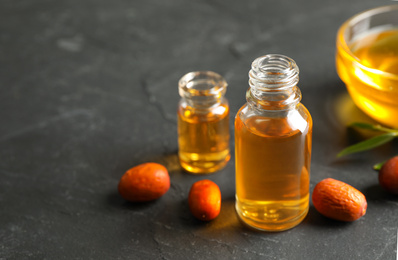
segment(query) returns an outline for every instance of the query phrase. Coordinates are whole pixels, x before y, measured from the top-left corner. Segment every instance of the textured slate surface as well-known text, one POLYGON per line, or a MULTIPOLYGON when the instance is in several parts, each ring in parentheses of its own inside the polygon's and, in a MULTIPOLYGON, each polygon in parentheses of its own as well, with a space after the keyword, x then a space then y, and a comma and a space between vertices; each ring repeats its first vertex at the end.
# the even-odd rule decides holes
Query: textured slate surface
POLYGON ((335 34, 340 24, 355 13, 379 5, 393 3, 388 1, 355 0, 249 1, 171 0, 167 1, 41 0, 0 0, 0 259, 336 259, 396 259, 398 198, 387 194, 377 186, 377 175, 370 166, 398 153, 398 143, 394 142, 372 151, 341 159, 335 159, 336 153, 346 146, 361 139, 346 134, 345 123, 354 120, 370 120, 353 106, 334 69, 335 34), (303 95, 303 102, 312 113, 314 124, 311 190, 317 182, 327 177, 332 177, 349 183, 362 191, 368 199, 368 212, 362 219, 350 224, 336 222, 323 217, 311 206, 309 214, 302 224, 291 230, 279 233, 261 233, 252 231, 239 224, 234 209, 234 156, 224 170, 209 176, 191 176, 181 170, 177 162, 176 108, 178 100, 177 81, 185 73, 195 70, 213 70, 223 75, 230 84, 227 94, 231 107, 231 119, 244 102, 250 64, 257 57, 268 53, 282 53, 295 59, 300 68, 300 85, 303 95), (146 204, 129 204, 118 196, 116 188, 120 177, 128 168, 147 161, 157 161, 169 167, 172 183, 170 191, 158 201, 146 204), (208 177, 220 186, 223 198, 221 215, 211 223, 199 223, 190 215, 186 199, 192 182, 208 177))

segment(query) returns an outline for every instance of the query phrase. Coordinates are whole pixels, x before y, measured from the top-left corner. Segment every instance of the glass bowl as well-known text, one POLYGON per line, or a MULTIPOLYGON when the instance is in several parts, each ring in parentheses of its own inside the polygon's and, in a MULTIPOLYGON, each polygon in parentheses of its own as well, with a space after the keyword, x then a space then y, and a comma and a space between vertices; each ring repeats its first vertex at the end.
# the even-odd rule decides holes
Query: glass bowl
POLYGON ((350 95, 355 104, 363 111, 371 117, 382 124, 393 127, 398 128, 398 5, 389 5, 367 10, 352 17, 342 24, 338 31, 336 45, 336 66, 338 74, 341 79, 345 84, 350 95))

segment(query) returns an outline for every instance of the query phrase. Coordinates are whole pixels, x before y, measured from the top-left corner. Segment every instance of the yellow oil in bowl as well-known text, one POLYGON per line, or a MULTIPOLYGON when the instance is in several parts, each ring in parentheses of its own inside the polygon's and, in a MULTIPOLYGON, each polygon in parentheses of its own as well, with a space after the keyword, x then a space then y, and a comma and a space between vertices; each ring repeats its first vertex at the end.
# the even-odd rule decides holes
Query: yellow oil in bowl
POLYGON ((377 8, 365 12, 353 17, 343 24, 338 33, 337 40, 337 47, 336 62, 337 72, 346 85, 349 93, 355 104, 363 111, 378 122, 389 126, 398 128, 398 5, 377 8))

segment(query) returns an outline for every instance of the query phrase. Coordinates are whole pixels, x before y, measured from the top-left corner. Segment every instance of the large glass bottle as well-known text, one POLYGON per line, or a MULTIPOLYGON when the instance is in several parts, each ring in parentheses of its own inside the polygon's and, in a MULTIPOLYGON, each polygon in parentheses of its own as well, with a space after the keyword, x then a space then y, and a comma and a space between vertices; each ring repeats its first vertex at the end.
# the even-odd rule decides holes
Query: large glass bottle
POLYGON ((249 88, 246 93, 247 103, 238 111, 235 121, 236 182, 236 209, 239 217, 246 224, 256 229, 268 231, 281 231, 294 227, 302 221, 308 212, 309 204, 309 189, 312 131, 312 121, 309 111, 300 103, 301 93, 297 86, 299 70, 294 60, 282 55, 272 54, 260 57, 255 60, 249 73, 249 88))
POLYGON ((179 82, 179 93, 181 97, 178 109, 178 130, 179 158, 181 166, 187 171, 191 173, 211 173, 221 169, 226 165, 230 158, 229 141, 229 107, 228 102, 224 95, 226 92, 227 84, 223 77, 216 73, 209 71, 199 71, 197 72, 191 72, 183 76, 179 82))

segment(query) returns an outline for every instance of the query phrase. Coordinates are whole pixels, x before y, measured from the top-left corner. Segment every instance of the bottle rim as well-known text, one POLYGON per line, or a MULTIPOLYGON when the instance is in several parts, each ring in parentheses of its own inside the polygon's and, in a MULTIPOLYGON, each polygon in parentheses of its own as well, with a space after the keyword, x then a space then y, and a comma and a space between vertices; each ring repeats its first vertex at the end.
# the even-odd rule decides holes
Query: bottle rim
POLYGON ((266 91, 272 89, 283 89, 290 88, 296 86, 299 80, 299 68, 294 60, 284 55, 278 54, 268 54, 258 58, 253 61, 251 69, 249 72, 249 84, 251 88, 262 91, 266 91))
POLYGON ((219 74, 212 71, 194 71, 186 74, 180 79, 178 84, 179 88, 179 93, 181 97, 189 98, 192 97, 220 97, 224 95, 226 91, 228 85, 225 79, 219 74))

